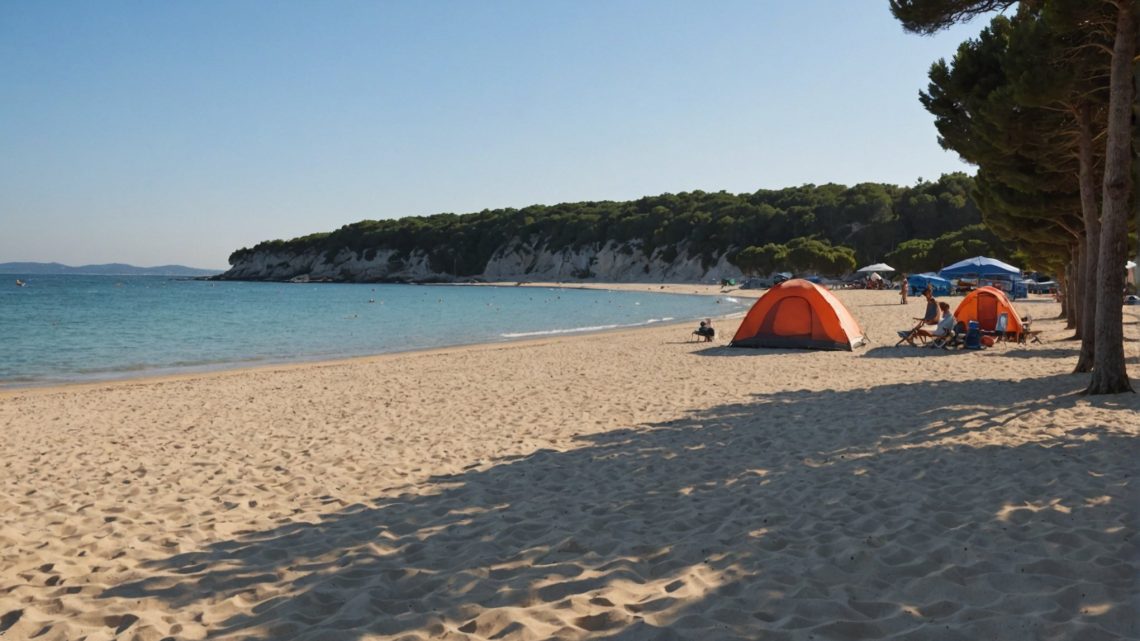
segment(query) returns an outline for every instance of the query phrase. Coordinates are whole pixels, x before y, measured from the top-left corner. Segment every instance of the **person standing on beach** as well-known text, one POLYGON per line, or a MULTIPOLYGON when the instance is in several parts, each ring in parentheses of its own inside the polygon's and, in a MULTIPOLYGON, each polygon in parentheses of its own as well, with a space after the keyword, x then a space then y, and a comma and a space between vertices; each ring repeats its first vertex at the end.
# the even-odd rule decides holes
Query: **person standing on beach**
POLYGON ((907 304, 908 289, 908 285, 907 274, 903 273, 902 275, 900 291, 901 293, 901 304, 907 304))

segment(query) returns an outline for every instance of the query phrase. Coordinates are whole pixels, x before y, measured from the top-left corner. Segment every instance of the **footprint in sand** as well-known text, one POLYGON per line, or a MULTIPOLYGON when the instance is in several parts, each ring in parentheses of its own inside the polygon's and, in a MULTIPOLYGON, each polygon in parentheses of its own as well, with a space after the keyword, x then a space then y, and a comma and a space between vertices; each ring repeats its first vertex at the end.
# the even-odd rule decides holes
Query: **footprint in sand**
POLYGON ((18 622, 23 615, 23 610, 23 609, 10 611, 1 616, 0 617, 0 634, 4 633, 18 622))
POLYGON ((116 635, 120 634, 140 619, 139 617, 132 614, 126 614, 124 615, 113 615, 105 617, 103 621, 105 626, 110 628, 114 628, 116 635))

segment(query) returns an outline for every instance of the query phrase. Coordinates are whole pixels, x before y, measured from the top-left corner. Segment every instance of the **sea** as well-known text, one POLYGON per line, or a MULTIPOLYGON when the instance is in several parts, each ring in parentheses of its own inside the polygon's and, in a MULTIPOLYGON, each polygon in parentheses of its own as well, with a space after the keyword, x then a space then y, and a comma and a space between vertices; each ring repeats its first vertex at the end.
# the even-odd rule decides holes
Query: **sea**
POLYGON ((5 275, 0 283, 0 387, 22 387, 205 371, 265 364, 311 361, 644 326, 663 322, 695 320, 744 310, 743 304, 731 298, 659 293, 559 288, 434 285, 312 283, 304 284, 191 280, 157 276, 5 275))

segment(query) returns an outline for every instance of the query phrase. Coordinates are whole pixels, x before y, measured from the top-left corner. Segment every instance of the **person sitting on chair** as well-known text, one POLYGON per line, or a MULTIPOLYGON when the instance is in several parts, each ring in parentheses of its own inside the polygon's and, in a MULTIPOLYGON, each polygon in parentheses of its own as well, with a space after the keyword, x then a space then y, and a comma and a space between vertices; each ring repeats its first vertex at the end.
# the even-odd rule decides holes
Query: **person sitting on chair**
POLYGON ((950 310, 950 305, 945 302, 941 302, 937 304, 941 311, 942 319, 938 323, 934 331, 930 332, 930 336, 938 338, 941 337, 949 336, 956 324, 956 320, 950 310))
POLYGON ((701 337, 707 342, 711 342, 715 336, 715 329, 712 327, 711 320, 700 321, 700 326, 692 333, 698 337, 698 341, 701 337))
MULTIPOLYGON (((967 330, 966 323, 958 322, 950 310, 949 304, 943 302, 939 304, 943 317, 934 331, 929 334, 933 340, 930 344, 931 347, 940 347, 944 349, 948 349, 962 345, 963 336, 967 330)), ((926 331, 921 329, 917 331, 926 331)))
POLYGON ((929 285, 923 290, 923 296, 926 301, 926 310, 923 318, 913 318, 920 323, 916 327, 916 329, 925 325, 937 325, 940 319, 940 315, 939 311, 940 307, 933 294, 933 288, 929 285))
MULTIPOLYGON (((923 295, 926 300, 926 311, 923 318, 914 318, 917 323, 911 330, 898 332, 900 339, 896 345, 907 344, 914 345, 914 339, 919 338, 924 343, 932 334, 923 327, 927 325, 938 325, 941 317, 939 303, 934 299, 932 286, 928 285, 923 291, 923 295)), ((947 311, 950 305, 943 303, 947 311)), ((950 328, 954 327, 951 322, 950 328)))

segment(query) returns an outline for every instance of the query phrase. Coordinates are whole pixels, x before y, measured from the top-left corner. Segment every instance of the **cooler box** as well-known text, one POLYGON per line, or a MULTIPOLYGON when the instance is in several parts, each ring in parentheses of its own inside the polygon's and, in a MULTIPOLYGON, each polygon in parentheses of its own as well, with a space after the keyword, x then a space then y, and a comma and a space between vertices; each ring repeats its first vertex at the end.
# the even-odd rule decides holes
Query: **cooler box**
POLYGON ((982 349, 981 338, 981 331, 979 323, 974 320, 970 320, 967 325, 967 330, 965 340, 965 347, 969 349, 982 349))

